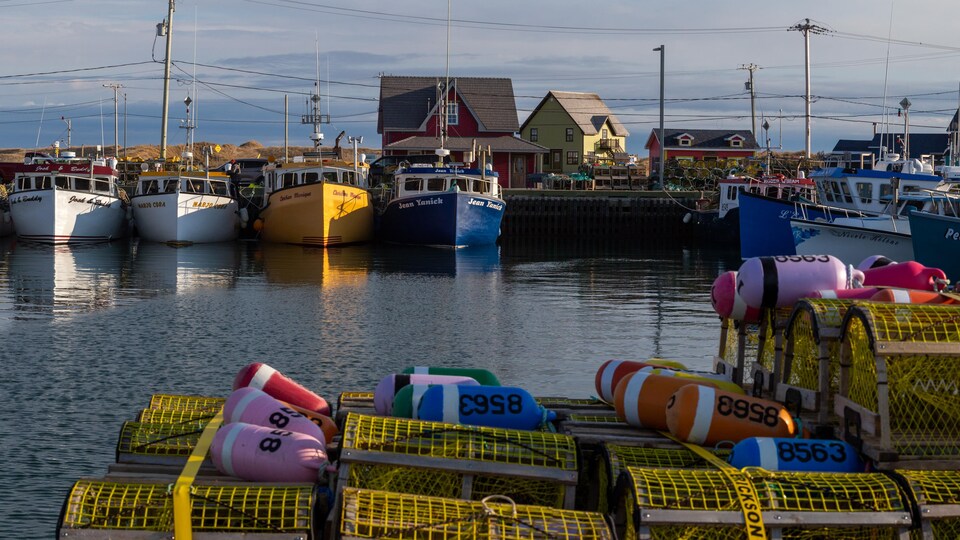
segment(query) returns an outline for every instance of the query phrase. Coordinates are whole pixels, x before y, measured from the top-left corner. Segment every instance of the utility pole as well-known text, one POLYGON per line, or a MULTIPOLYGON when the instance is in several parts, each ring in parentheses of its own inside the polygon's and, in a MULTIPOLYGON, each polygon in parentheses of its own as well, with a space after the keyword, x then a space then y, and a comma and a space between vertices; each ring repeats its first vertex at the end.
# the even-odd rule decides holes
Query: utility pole
POLYGON ((665 154, 664 149, 665 143, 664 120, 664 107, 665 75, 664 71, 665 65, 665 46, 661 44, 658 48, 653 49, 654 52, 659 51, 660 55, 660 104, 659 127, 659 177, 658 181, 662 189, 665 189, 665 182, 664 175, 665 165, 664 160, 665 154))
POLYGON ((823 34, 827 32, 825 28, 812 24, 808 17, 803 23, 800 23, 788 29, 792 31, 799 31, 804 35, 805 49, 805 117, 806 130, 805 157, 810 159, 811 155, 811 98, 810 57, 809 36, 811 33, 816 34, 823 34))
POLYGON ((756 139, 757 133, 755 105, 755 96, 754 75, 754 71, 762 68, 752 63, 748 64, 742 64, 738 69, 749 71, 749 80, 745 85, 747 90, 750 92, 751 111, 752 127, 752 132, 756 139))
POLYGON ((119 134, 118 126, 119 128, 118 115, 119 89, 125 87, 121 84, 113 83, 115 84, 103 84, 102 86, 106 88, 112 88, 114 91, 114 121, 115 148, 114 157, 119 157, 119 134))
POLYGON ((160 151, 160 160, 166 160, 167 138, 167 124, 169 112, 169 94, 172 46, 172 20, 175 9, 175 0, 169 0, 168 15, 167 20, 157 25, 157 34, 159 37, 166 36, 166 46, 164 76, 162 107, 162 117, 160 151))

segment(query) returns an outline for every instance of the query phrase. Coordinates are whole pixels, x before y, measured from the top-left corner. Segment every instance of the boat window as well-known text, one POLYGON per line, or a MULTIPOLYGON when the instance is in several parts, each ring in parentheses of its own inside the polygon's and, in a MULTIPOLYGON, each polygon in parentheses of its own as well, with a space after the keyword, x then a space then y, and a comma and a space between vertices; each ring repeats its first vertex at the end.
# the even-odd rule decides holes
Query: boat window
POLYGON ((52 189, 52 177, 47 176, 37 178, 35 185, 35 189, 52 189))
POLYGON ((219 195, 228 195, 227 183, 219 181, 211 181, 210 184, 211 190, 214 194, 219 195))
POLYGON ((847 203, 853 204, 853 202, 849 187, 846 183, 840 183, 840 187, 843 193, 843 200, 847 203))
POLYGON ((457 187, 458 187, 460 191, 466 191, 467 187, 467 179, 463 178, 458 178, 455 180, 457 187))
POLYGON ((147 194, 151 194, 159 192, 157 180, 149 180, 147 181, 143 181, 141 185, 141 192, 147 194))
POLYGON ((179 180, 175 179, 171 179, 165 181, 164 189, 166 193, 173 193, 177 192, 179 184, 179 180))
POLYGON ((99 192, 110 193, 110 185, 108 180, 102 179, 96 179, 94 183, 94 190, 99 192))
POLYGON ((404 190, 410 192, 417 192, 422 191, 423 183, 423 178, 407 178, 404 183, 404 190))
POLYGON ((866 182, 857 182, 856 187, 857 193, 860 199, 865 203, 872 203, 872 198, 873 184, 866 182))
POLYGON ((320 176, 318 172, 304 172, 303 175, 303 180, 304 184, 309 184, 316 183, 320 181, 320 176))
POLYGON ((69 189, 69 177, 59 176, 55 178, 55 186, 59 189, 69 189))
POLYGON ((476 179, 472 181, 472 186, 471 191, 478 193, 484 193, 487 191, 488 187, 487 187, 489 183, 482 180, 476 179))
POLYGON ((893 194, 893 187, 888 184, 879 184, 879 200, 891 199, 893 194))
POLYGON ((356 180, 356 176, 354 171, 342 171, 342 181, 347 184, 353 185, 357 184, 356 180))
POLYGON ((25 177, 21 177, 16 179, 16 190, 26 190, 30 189, 30 185, 31 183, 29 178, 25 177))
POLYGON ((832 192, 829 183, 821 188, 821 192, 823 197, 826 201, 832 202, 834 201, 832 192))
POLYGON ((74 178, 74 189, 78 191, 90 191, 90 180, 87 178, 74 178))
POLYGON ((282 187, 292 187, 296 182, 296 173, 284 173, 282 176, 282 187))
POLYGON ((427 179, 427 191, 444 191, 446 184, 446 179, 441 177, 436 177, 427 179))
POLYGON ((324 171, 322 174, 324 182, 335 183, 339 182, 338 176, 336 171, 324 171))

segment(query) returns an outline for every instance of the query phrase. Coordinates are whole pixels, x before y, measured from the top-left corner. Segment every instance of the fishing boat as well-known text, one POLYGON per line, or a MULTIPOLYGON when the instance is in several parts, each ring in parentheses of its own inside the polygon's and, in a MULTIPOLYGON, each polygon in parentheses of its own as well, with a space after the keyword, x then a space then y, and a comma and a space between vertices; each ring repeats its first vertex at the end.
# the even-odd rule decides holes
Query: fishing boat
POLYGON ((116 159, 77 159, 73 153, 63 152, 60 157, 35 159, 14 177, 13 192, 9 197, 10 211, 19 239, 53 244, 105 242, 125 236, 127 229, 127 195, 117 184, 116 159))
POLYGON ((387 187, 380 199, 378 217, 379 238, 392 243, 461 248, 495 244, 500 233, 500 225, 507 205, 502 197, 497 174, 488 167, 467 167, 460 164, 405 164, 396 171, 392 185, 387 187))
POLYGON ((822 204, 874 214, 882 213, 887 203, 892 197, 919 191, 946 190, 947 186, 942 177, 934 173, 934 168, 929 161, 917 159, 902 159, 898 153, 884 153, 881 159, 875 164, 869 167, 850 167, 837 163, 813 171, 810 176, 815 183, 819 200, 822 204))
POLYGON ((132 198, 133 216, 140 239, 148 241, 183 245, 236 240, 241 226, 241 214, 235 194, 235 188, 226 174, 192 170, 175 171, 146 171, 140 174, 135 194, 132 198))
POLYGON ((739 199, 740 194, 746 192, 762 195, 782 200, 815 200, 815 186, 812 180, 804 177, 792 178, 779 174, 759 178, 731 175, 719 181, 717 190, 718 202, 714 208, 693 210, 684 216, 684 222, 691 225, 696 235, 718 243, 737 244, 740 236, 739 199))
POLYGON ((367 166, 361 160, 345 161, 336 157, 324 157, 318 153, 309 153, 288 163, 272 163, 265 168, 265 204, 253 226, 263 241, 303 245, 332 246, 364 242, 373 240, 373 210, 366 186, 367 166))
POLYGON ((924 265, 942 269, 950 279, 955 281, 960 279, 960 216, 940 215, 928 212, 914 212, 909 215, 909 219, 913 240, 913 258, 924 265))

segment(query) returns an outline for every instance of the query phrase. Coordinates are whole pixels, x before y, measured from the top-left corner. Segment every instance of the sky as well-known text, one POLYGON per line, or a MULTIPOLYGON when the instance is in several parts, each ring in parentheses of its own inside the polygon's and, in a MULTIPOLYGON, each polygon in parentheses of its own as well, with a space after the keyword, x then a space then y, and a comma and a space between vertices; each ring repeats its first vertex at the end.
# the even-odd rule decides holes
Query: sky
MULTIPOLYGON (((908 97, 910 133, 943 133, 960 100, 960 36, 955 29, 960 3, 955 0, 809 0, 801 2, 743 0, 736 2, 693 0, 683 2, 536 0, 451 1, 448 28, 448 2, 441 0, 353 0, 176 0, 173 18, 168 146, 186 141, 184 97, 191 96, 196 141, 238 145, 250 141, 273 145, 307 145, 311 127, 299 124, 318 81, 322 113, 331 118, 323 128, 327 145, 342 131, 377 149, 381 144, 376 129, 380 75, 491 77, 511 78, 521 124, 549 90, 597 93, 630 132, 626 150, 641 155, 649 132, 660 124, 660 53, 652 49, 664 45, 665 121, 666 128, 751 129, 751 98, 745 84, 753 67, 758 142, 787 150, 805 149, 805 53, 803 32, 790 29, 808 22, 815 27, 809 36, 811 83, 811 151, 830 151, 838 139, 870 139, 874 131, 903 132, 905 117, 898 116, 899 102, 908 97)), ((57 141, 74 145, 160 144, 166 37, 157 37, 157 24, 166 19, 170 0, 0 0, 0 147, 49 148, 57 141)))

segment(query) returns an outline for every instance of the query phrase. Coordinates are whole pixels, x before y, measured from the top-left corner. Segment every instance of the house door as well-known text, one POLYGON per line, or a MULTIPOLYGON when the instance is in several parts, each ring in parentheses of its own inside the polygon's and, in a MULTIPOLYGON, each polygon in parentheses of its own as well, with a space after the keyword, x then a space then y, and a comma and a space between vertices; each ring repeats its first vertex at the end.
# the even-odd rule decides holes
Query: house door
POLYGON ((513 167, 510 182, 510 187, 514 188, 521 187, 519 188, 525 187, 526 181, 526 156, 522 155, 515 155, 513 158, 513 167))

